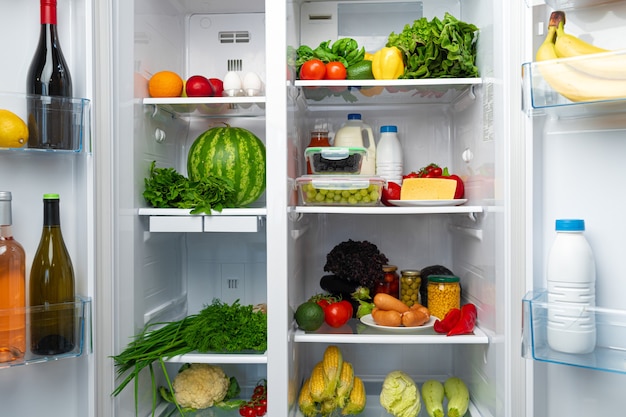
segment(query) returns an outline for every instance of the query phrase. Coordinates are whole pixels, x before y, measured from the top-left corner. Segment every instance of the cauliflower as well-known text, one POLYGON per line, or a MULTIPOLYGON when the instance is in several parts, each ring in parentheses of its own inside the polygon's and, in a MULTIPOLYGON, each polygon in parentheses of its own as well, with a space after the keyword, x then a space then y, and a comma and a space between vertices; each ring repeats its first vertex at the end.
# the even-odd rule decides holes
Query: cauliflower
POLYGON ((176 402, 183 408, 198 409, 208 408, 225 399, 230 385, 230 380, 220 367, 208 364, 200 363, 183 366, 175 378, 172 385, 176 402))

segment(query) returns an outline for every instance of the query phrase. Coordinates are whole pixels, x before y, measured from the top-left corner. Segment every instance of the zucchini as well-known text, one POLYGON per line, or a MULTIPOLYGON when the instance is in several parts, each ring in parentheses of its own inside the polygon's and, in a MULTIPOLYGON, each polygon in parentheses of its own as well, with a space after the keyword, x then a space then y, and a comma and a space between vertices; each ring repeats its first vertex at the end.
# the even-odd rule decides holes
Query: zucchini
POLYGON ((442 383, 436 380, 427 380, 422 386, 422 398, 427 412, 430 417, 444 417, 443 405, 444 395, 444 387, 442 383))
POLYGON ((448 417, 461 417, 465 415, 468 409, 469 403, 469 390, 463 381, 457 377, 449 377, 444 384, 444 389, 445 395, 448 399, 447 412, 448 417))

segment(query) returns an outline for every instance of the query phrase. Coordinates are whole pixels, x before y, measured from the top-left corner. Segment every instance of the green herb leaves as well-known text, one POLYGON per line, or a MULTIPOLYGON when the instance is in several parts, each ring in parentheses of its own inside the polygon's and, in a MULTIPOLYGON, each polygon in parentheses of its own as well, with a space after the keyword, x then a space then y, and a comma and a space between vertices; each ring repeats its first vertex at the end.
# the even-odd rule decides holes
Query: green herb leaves
POLYGON ((235 191, 231 183, 224 178, 211 176, 200 181, 192 181, 182 175, 172 168, 156 168, 153 160, 150 171, 150 176, 144 179, 145 187, 143 195, 148 203, 157 208, 175 208, 192 209, 191 214, 205 213, 210 214, 211 210, 220 211, 224 208, 234 207, 235 197, 235 191))
POLYGON ((417 19, 412 25, 406 25, 400 34, 391 33, 388 39, 387 46, 395 46, 403 52, 405 60, 405 74, 399 78, 412 79, 422 78, 465 77, 478 77, 478 70, 476 66, 476 51, 475 32, 479 29, 474 25, 458 20, 447 12, 442 21, 435 16, 430 22, 425 18, 417 19))

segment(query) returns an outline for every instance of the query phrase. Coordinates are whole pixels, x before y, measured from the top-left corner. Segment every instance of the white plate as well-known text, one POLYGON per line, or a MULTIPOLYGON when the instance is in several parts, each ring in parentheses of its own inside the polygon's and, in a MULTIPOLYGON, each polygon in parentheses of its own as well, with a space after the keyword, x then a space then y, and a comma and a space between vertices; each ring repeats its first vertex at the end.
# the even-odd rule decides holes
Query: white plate
POLYGON ((438 318, 431 315, 429 321, 422 326, 410 327, 406 327, 402 326, 398 327, 384 326, 376 324, 370 313, 360 318, 360 321, 364 324, 368 326, 380 329, 391 331, 406 332, 410 332, 417 331, 433 327, 435 322, 438 318))
POLYGON ((452 200, 387 200, 392 204, 396 206, 405 206, 409 207, 422 206, 454 206, 463 204, 469 200, 465 199, 454 199, 452 200))

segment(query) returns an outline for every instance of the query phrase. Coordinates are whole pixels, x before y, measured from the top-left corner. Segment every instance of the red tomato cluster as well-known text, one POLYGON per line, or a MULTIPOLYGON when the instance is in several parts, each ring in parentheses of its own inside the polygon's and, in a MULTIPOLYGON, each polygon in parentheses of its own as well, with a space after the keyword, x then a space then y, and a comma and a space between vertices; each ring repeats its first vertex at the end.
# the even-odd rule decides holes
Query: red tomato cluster
POLYGON ((343 63, 337 61, 325 63, 318 59, 312 59, 303 63, 300 69, 300 80, 344 80, 347 76, 347 71, 343 63))
POLYGON ((267 389, 264 379, 262 382, 258 383, 255 387, 252 395, 250 401, 247 402, 241 405, 239 409, 239 414, 243 417, 259 417, 264 416, 267 412, 267 389))
POLYGON ((353 308, 351 303, 346 300, 338 300, 331 296, 318 299, 317 303, 323 308, 326 323, 331 327, 338 328, 347 323, 353 315, 353 308))

